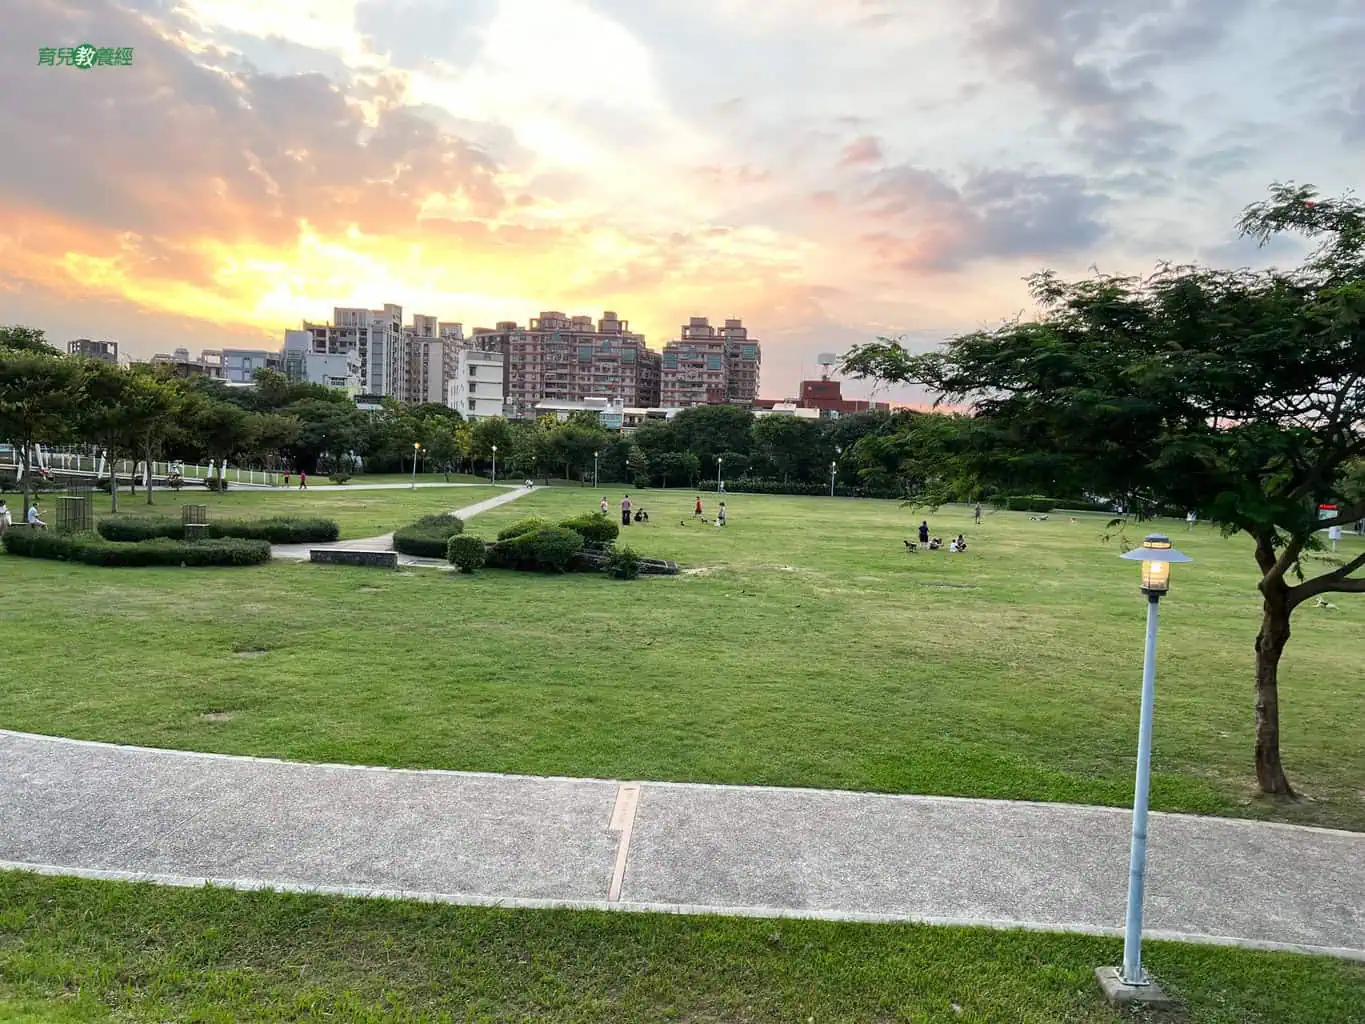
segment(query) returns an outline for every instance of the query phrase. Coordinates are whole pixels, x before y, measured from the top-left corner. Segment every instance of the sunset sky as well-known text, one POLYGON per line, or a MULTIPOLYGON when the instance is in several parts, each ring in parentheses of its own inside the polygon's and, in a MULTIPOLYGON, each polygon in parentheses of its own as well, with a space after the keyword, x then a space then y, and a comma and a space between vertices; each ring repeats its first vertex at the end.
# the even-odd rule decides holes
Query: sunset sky
POLYGON ((924 345, 1027 309, 1022 277, 1033 270, 1140 272, 1161 259, 1234 265, 1295 259, 1293 244, 1262 253, 1234 237, 1236 214, 1274 179, 1299 179, 1336 193, 1360 183, 1365 159, 1365 7, 1359 0, 386 0, 11 0, 0 27, 0 321, 44 327, 53 339, 113 337, 137 357, 176 347, 279 346, 284 328, 330 317, 332 306, 397 304, 472 327, 557 309, 573 314, 616 310, 660 348, 689 315, 741 316, 764 345, 764 395, 789 394, 820 353, 890 334, 924 345), (39 67, 40 47, 133 47, 132 67, 39 67))

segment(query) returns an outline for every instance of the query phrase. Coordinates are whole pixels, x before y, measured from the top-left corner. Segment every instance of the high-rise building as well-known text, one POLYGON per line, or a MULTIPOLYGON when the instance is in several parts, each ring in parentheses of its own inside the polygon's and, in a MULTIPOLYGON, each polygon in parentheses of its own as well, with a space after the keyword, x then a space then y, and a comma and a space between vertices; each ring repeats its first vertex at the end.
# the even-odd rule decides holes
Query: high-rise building
POLYGON ((407 392, 409 363, 407 357, 402 319, 402 306, 386 303, 380 311, 361 308, 335 307, 332 325, 313 325, 305 322, 305 328, 314 330, 316 339, 320 330, 329 350, 345 351, 349 349, 355 351, 360 367, 360 384, 362 393, 370 396, 402 399, 407 392))
POLYGON ((504 414, 504 399, 506 366, 503 353, 498 351, 482 351, 465 348, 458 351, 456 373, 447 385, 446 405, 460 413, 464 419, 473 421, 504 414))
POLYGON ((439 336, 439 322, 438 317, 414 314, 412 324, 403 328, 404 352, 407 363, 406 384, 401 399, 412 404, 434 403, 443 405, 446 395, 446 361, 444 355, 445 344, 439 336))
POLYGON ((67 351, 69 356, 94 359, 116 365, 119 363, 119 346, 117 341, 96 341, 89 339, 77 339, 67 342, 67 351))
POLYGON ((505 354, 508 415, 517 418, 533 418, 536 405, 543 401, 578 401, 595 395, 615 399, 634 406, 657 405, 661 357, 647 347, 644 336, 630 331, 629 323, 608 310, 595 324, 591 317, 581 315, 570 317, 559 311, 545 311, 523 328, 512 322, 499 322, 494 329, 477 328, 470 339, 476 349, 501 352, 505 354))
POLYGON ((728 403, 751 407, 758 393, 761 350, 758 342, 748 338, 747 330, 739 319, 727 319, 721 329, 711 326, 707 317, 693 317, 680 330, 680 338, 666 343, 662 359, 661 405, 672 408, 728 403))
POLYGON ((309 330, 286 330, 282 359, 284 375, 293 383, 311 383, 342 391, 353 397, 360 393, 360 368, 356 351, 330 352, 325 350, 325 340, 322 349, 318 349, 313 332, 309 330))

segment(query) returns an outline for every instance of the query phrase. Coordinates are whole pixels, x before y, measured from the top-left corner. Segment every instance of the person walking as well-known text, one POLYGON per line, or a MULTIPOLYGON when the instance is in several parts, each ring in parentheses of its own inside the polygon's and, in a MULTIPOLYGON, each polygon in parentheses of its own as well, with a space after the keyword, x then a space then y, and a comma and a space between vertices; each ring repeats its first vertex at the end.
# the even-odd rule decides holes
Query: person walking
POLYGON ((39 529, 46 529, 47 525, 40 517, 38 505, 38 499, 35 495, 27 513, 27 524, 30 528, 39 529))
POLYGON ((302 490, 307 488, 307 475, 306 471, 300 470, 299 477, 299 489, 302 490))
POLYGON ((703 503, 701 497, 697 496, 695 501, 694 514, 694 518, 700 519, 704 518, 703 503))
POLYGON ((628 494, 623 497, 621 504, 622 527, 628 527, 631 523, 631 512, 632 504, 628 494))
POLYGON ((0 500, 0 538, 5 535, 12 524, 12 515, 9 508, 4 500, 0 500))
POLYGON ((919 543, 923 545, 927 545, 930 539, 929 534, 929 529, 926 521, 922 521, 918 529, 919 543))
POLYGON ((287 469, 283 475, 283 485, 287 490, 291 485, 291 474, 287 469))
POLYGON ((727 510, 725 502, 720 502, 718 507, 717 518, 717 527, 723 527, 727 525, 727 510))
POLYGON ((974 505, 974 526, 980 526, 982 515, 982 508, 979 502, 974 505))
POLYGON ((602 496, 600 503, 600 513, 604 516, 608 514, 609 510, 609 503, 605 496, 602 496))

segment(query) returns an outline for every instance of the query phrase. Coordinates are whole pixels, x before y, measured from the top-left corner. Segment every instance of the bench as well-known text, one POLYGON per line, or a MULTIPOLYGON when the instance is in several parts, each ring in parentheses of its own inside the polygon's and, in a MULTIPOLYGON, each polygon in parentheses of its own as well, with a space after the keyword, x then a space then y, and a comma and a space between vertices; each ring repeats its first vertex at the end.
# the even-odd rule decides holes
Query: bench
POLYGON ((366 566, 398 569, 398 556, 396 551, 388 551, 332 548, 334 549, 310 549, 309 561, 315 563, 341 565, 366 566))

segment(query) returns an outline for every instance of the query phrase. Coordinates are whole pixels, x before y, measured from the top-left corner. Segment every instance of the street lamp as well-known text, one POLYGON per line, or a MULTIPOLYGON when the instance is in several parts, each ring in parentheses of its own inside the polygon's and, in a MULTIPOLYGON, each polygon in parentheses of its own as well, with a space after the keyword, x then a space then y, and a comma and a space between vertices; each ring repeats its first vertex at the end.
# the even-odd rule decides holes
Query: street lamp
POLYGON ((830 495, 833 499, 835 495, 835 481, 838 457, 842 454, 842 449, 836 446, 836 455, 835 459, 831 461, 830 495))
POLYGON ((594 451, 594 489, 598 488, 598 479, 599 451, 594 451))
POLYGON ((491 446, 492 458, 492 482, 496 484, 496 467, 497 445, 491 446))
POLYGON ((723 456, 717 456, 718 482, 718 493, 724 493, 723 480, 723 456))
POLYGON ((1141 562, 1141 590, 1148 602, 1131 845, 1123 964, 1121 968, 1098 968, 1096 974, 1109 1002, 1116 1005, 1139 1001, 1153 1008, 1173 1004, 1142 970, 1141 947, 1147 844, 1148 805, 1155 678, 1155 663, 1159 601, 1170 589, 1170 564, 1191 562, 1192 558, 1174 549, 1168 536, 1153 533, 1144 538, 1142 546, 1121 554, 1122 558, 1141 562))
POLYGON ((413 446, 414 450, 414 456, 412 472, 412 482, 411 489, 415 490, 418 454, 419 454, 421 447, 420 442, 414 442, 413 446))

